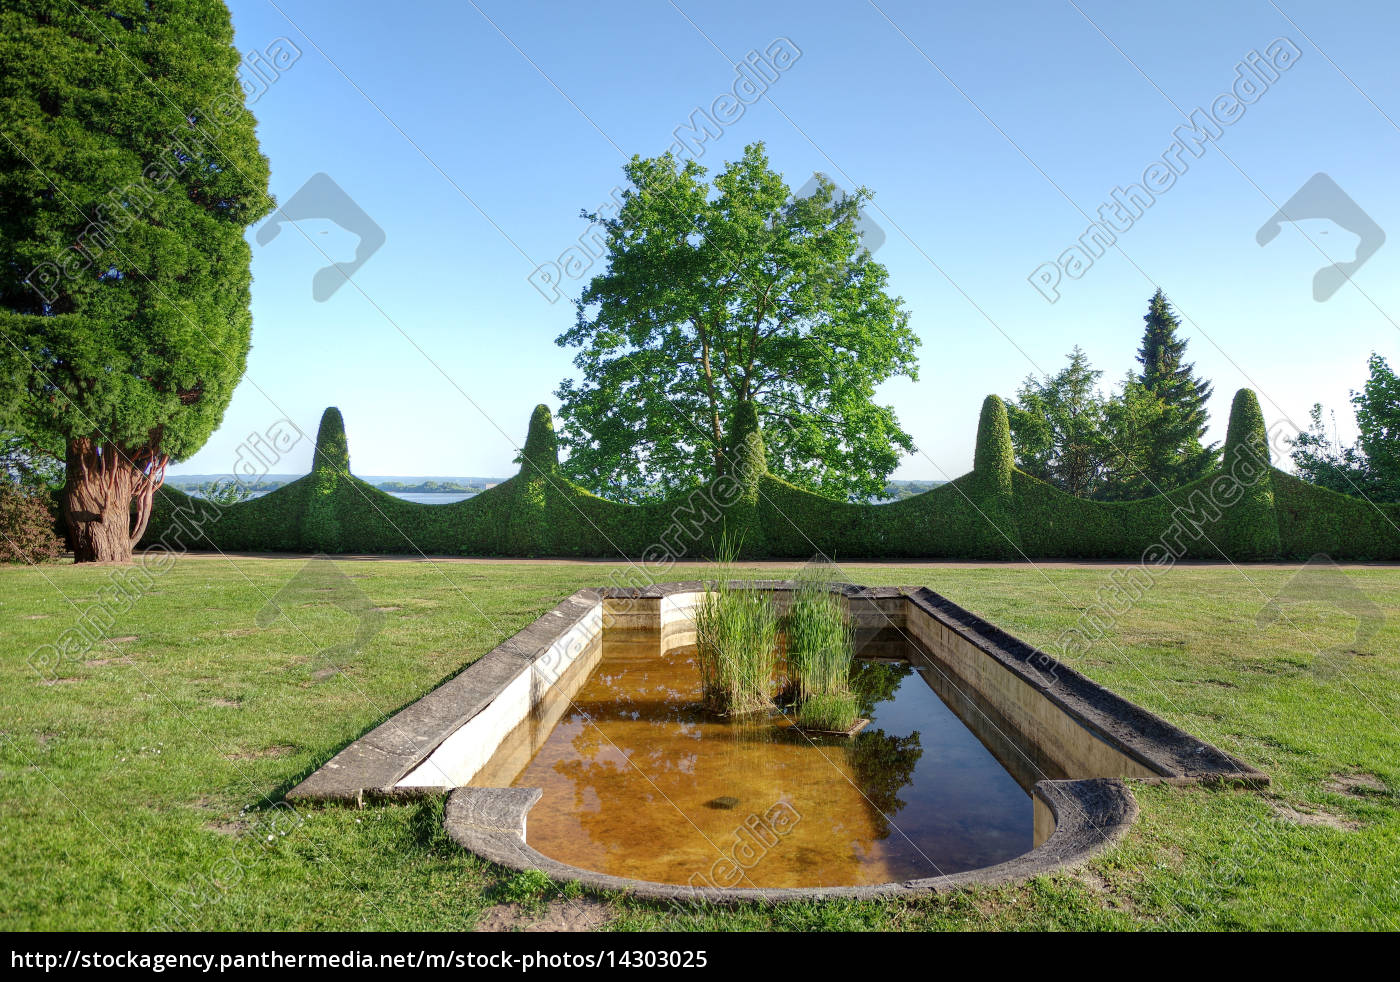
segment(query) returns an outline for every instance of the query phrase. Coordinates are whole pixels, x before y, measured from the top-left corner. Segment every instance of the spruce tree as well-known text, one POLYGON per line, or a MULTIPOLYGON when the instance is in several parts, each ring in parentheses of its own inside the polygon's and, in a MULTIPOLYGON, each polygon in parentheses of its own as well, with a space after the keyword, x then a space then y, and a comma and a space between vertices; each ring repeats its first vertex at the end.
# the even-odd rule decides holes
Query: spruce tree
POLYGON ((1167 491, 1199 478, 1215 466, 1217 455, 1216 444, 1203 445, 1208 419, 1206 405, 1213 391, 1212 383, 1196 377, 1193 364, 1184 361, 1187 341, 1176 333, 1181 323, 1160 288, 1150 299, 1148 312, 1143 319, 1146 325, 1136 359, 1142 367, 1137 380, 1159 403, 1159 412, 1146 421, 1145 442, 1135 466, 1148 493, 1167 491))
POLYGON ((221 0, 4 0, 0 5, 0 364, 14 398, 5 400, 5 428, 23 433, 34 446, 62 448, 67 469, 62 509, 77 560, 127 561, 142 532, 167 463, 194 453, 217 427, 245 367, 251 334, 249 249, 244 230, 270 210, 267 160, 261 155, 240 82, 229 11, 221 0))

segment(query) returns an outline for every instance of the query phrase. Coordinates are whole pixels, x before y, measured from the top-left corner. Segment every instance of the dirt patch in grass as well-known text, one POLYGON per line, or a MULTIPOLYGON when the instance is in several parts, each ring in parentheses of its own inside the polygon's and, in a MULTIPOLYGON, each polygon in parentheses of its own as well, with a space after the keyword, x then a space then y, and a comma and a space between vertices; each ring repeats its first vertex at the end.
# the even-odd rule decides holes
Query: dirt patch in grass
POLYGON ((206 823, 205 828, 218 834, 236 838, 242 836, 252 826, 244 821, 223 821, 206 823))
POLYGON ((319 669, 312 673, 314 681, 323 681, 332 677, 340 673, 340 668, 333 666, 319 669))
POLYGON ((128 656, 118 656, 120 657, 100 658, 87 660, 83 663, 88 667, 100 667, 112 664, 132 664, 132 659, 128 656))
POLYGON ((1377 776, 1366 773, 1356 773, 1350 774, 1334 773, 1323 784, 1323 789, 1330 792, 1356 797, 1381 796, 1388 796, 1389 792, 1384 782, 1377 776))
POLYGON ((1310 827, 1323 827, 1346 831, 1355 831, 1363 828, 1363 823, 1323 810, 1303 811, 1281 802, 1271 802, 1270 807, 1276 817, 1291 824, 1310 827))
POLYGON ((28 614, 26 615, 22 615, 22 619, 45 619, 49 617, 49 615, 43 614, 28 614))
POLYGON ((608 903, 589 897, 579 897, 572 899, 555 899, 540 909, 532 910, 516 904, 504 904, 493 906, 485 911, 474 930, 480 932, 578 932, 598 930, 611 919, 608 903))
POLYGON ((240 637, 249 636, 258 633, 260 629, 253 627, 247 627, 223 631, 219 636, 226 637, 240 637))
POLYGON ((1099 898, 1101 902, 1114 909, 1132 914, 1136 914, 1136 906, 1130 897, 1120 891, 1115 883, 1099 871, 1091 867, 1083 867, 1073 874, 1074 878, 1099 898))
POLYGON ((209 700, 209 705, 224 708, 239 708, 242 700, 217 697, 209 700))
POLYGON ((228 755, 229 759, 236 760, 249 760, 282 757, 295 751, 295 747, 288 745, 275 745, 255 750, 236 752, 228 755))
POLYGON ((57 678, 45 679, 40 680, 40 685, 49 686, 65 684, 73 684, 81 681, 81 679, 76 677, 61 677, 57 678))
POLYGON ((130 643, 140 640, 139 636, 135 635, 128 635, 126 636, 121 636, 108 639, 111 643, 118 644, 130 643))

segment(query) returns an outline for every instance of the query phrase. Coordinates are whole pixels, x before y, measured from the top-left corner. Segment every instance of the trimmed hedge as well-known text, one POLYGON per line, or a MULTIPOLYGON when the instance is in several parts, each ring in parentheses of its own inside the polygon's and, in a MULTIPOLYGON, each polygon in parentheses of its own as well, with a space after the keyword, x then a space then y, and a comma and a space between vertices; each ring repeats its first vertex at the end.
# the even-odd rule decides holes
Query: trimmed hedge
POLYGON ((465 501, 443 506, 406 502, 351 476, 343 421, 337 409, 327 409, 319 431, 313 473, 260 498, 225 507, 162 488, 143 544, 163 543, 173 549, 640 558, 652 572, 671 562, 711 555, 721 533, 743 538, 743 555, 804 558, 820 553, 839 560, 865 558, 1064 558, 1256 560, 1326 553, 1335 559, 1400 559, 1400 505, 1376 506, 1308 484, 1271 467, 1259 403, 1249 389, 1235 396, 1222 467, 1199 481, 1154 498, 1125 502, 1104 502, 1074 497, 1015 469, 1005 407, 995 395, 985 401, 979 423, 974 470, 947 484, 897 502, 875 505, 836 501, 802 489, 767 473, 758 419, 735 413, 732 473, 677 500, 639 505, 615 503, 587 492, 561 475, 551 414, 545 405, 535 408, 517 476, 465 501))

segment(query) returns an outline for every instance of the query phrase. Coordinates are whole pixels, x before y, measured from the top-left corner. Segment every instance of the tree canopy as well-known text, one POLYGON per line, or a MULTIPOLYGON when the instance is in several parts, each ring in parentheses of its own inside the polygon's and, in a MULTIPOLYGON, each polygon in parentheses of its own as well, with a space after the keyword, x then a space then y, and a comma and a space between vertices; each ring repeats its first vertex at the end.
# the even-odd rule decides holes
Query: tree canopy
POLYGON ((1373 353, 1368 360, 1368 378, 1361 389, 1351 393, 1359 435, 1356 444, 1345 445, 1335 436, 1335 421, 1330 435, 1323 419, 1324 410, 1321 404, 1314 405, 1310 413, 1310 427, 1292 440, 1291 457, 1300 477, 1340 493, 1368 498, 1373 501, 1400 501, 1400 380, 1383 356, 1373 353))
POLYGON ((1040 379, 1028 376, 1007 409, 1017 464, 1022 470, 1077 496, 1092 496, 1101 489, 1108 447, 1105 432, 1105 400, 1097 386, 1103 372, 1092 368, 1084 351, 1077 345, 1068 356, 1068 364, 1056 374, 1040 379))
POLYGON ((7 406, 6 428, 24 434, 39 448, 61 447, 68 467, 64 509, 77 558, 127 559, 166 463, 193 454, 216 428, 245 368, 251 333, 249 252, 244 229, 269 211, 268 171, 240 85, 229 12, 222 1, 148 2, 142 0, 54 0, 0 6, 0 360, 15 397, 7 406), (133 497, 139 506, 134 527, 128 517, 133 497))
POLYGON ((1103 371, 1093 369, 1085 352, 1076 345, 1065 368, 1044 378, 1028 377, 1007 407, 1018 467, 1077 496, 1113 500, 1152 497, 1193 481, 1210 471, 1218 461, 1216 445, 1202 445, 1208 421, 1206 404, 1213 390, 1209 382, 1196 378, 1193 365, 1183 361, 1187 342, 1175 333, 1180 323, 1160 289, 1151 298, 1137 358, 1142 370, 1125 374, 1118 392, 1105 396, 1098 387, 1103 371))
POLYGON ((1207 403, 1214 389, 1210 383, 1195 376, 1194 365, 1184 361, 1187 341, 1177 334, 1180 321, 1163 292, 1159 288, 1149 301, 1148 313, 1143 317, 1145 327, 1137 359, 1142 368, 1136 382, 1159 401, 1161 411, 1146 421, 1142 451, 1137 462, 1141 493, 1148 494, 1170 490, 1201 477, 1215 466, 1217 458, 1216 446, 1202 444, 1208 423, 1207 403))
POLYGON ((901 300, 887 292, 887 271, 864 249, 857 226, 860 206, 871 197, 866 188, 847 195, 823 178, 809 197, 796 198, 757 142, 707 184, 704 169, 692 159, 634 157, 623 169, 629 184, 616 217, 583 216, 603 230, 606 270, 592 279, 577 302, 577 321, 556 343, 581 348, 575 359, 582 380, 565 380, 558 390, 568 473, 593 491, 632 501, 662 497, 724 475, 731 466, 732 419, 741 404, 752 402, 762 426, 769 471, 800 486, 840 498, 878 496, 902 453, 914 448, 891 408, 875 402, 875 386, 895 376, 917 377, 916 338, 901 300))

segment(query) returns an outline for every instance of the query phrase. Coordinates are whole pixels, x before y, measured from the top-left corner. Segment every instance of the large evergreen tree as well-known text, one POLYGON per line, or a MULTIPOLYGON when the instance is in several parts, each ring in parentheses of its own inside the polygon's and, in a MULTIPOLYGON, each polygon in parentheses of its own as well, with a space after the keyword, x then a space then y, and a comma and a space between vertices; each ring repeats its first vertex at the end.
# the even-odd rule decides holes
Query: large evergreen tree
POLYGON ((222 0, 5 0, 0 3, 0 356, 7 383, 16 395, 4 426, 25 434, 36 447, 62 446, 67 470, 62 502, 71 545, 78 560, 125 561, 141 534, 167 462, 194 453, 215 429, 245 368, 250 339, 250 255, 244 229, 269 211, 268 165, 258 148, 252 115, 245 106, 229 13, 222 0))
POLYGON ((768 469, 796 483, 837 498, 879 495, 892 469, 913 444, 889 408, 874 401, 876 385, 896 375, 916 376, 916 339, 899 298, 887 293, 887 272, 863 246, 857 223, 867 190, 844 196, 827 180, 811 195, 797 199, 769 163, 761 143, 750 146, 707 185, 701 165, 667 155, 653 159, 634 158, 624 169, 631 184, 615 219, 586 216, 606 229, 607 270, 592 279, 578 303, 576 325, 557 342, 582 348, 575 360, 583 381, 566 380, 558 391, 569 473, 592 490, 630 501, 672 494, 733 471, 735 421, 755 415, 762 423, 768 469))
POLYGON ((1090 497, 1100 493, 1111 448, 1105 437, 1106 401, 1097 386, 1103 371, 1093 369, 1084 350, 1075 345, 1063 370, 1042 379, 1029 376, 1007 408, 1017 466, 1023 471, 1048 482, 1075 496, 1090 497))
POLYGON ((1157 399, 1161 410, 1146 422, 1147 433, 1139 460, 1135 461, 1138 479, 1148 494, 1170 490, 1200 477, 1214 467, 1218 456, 1215 444, 1203 445, 1208 419, 1206 405, 1213 391, 1212 384, 1195 376, 1194 365, 1185 361, 1186 340, 1177 334, 1180 322, 1160 288, 1150 299, 1148 312, 1143 319, 1146 325, 1137 357, 1141 370, 1136 381, 1157 399))

